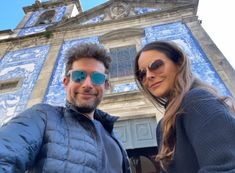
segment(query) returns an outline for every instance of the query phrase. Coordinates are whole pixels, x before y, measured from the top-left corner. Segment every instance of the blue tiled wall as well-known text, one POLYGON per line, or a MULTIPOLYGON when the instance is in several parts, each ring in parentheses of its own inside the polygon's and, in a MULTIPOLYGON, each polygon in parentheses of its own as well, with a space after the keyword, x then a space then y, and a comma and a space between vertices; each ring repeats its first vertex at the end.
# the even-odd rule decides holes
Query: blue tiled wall
POLYGON ((89 24, 93 24, 102 22, 105 16, 106 15, 102 14, 101 15, 94 17, 86 21, 81 23, 83 25, 89 24))
POLYGON ((43 46, 23 49, 9 52, 1 59, 0 64, 0 81, 9 80, 17 78, 22 78, 22 83, 21 87, 17 88, 18 89, 11 92, 0 92, 0 122, 13 116, 17 114, 25 109, 33 88, 37 80, 42 67, 45 60, 49 51, 50 47, 48 44, 43 46))
POLYGON ((151 8, 141 7, 138 7, 134 8, 135 13, 139 15, 148 13, 157 11, 161 11, 161 8, 151 8))

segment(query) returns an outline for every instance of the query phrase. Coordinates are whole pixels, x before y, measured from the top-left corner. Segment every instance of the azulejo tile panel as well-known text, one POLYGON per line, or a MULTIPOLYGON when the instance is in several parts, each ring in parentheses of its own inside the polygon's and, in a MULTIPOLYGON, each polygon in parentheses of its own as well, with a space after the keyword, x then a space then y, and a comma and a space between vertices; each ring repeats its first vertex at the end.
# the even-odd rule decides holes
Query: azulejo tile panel
POLYGON ((33 12, 32 14, 26 23, 23 29, 19 32, 18 36, 24 36, 28 35, 42 32, 46 30, 46 28, 54 23, 61 21, 62 17, 63 17, 66 10, 66 6, 61 6, 63 7, 58 7, 53 9, 57 12, 52 20, 51 24, 47 24, 43 25, 34 26, 38 19, 39 19, 40 15, 44 13, 44 12, 48 10, 53 10, 51 9, 44 9, 37 11, 33 12))
POLYGON ((104 13, 103 15, 102 13, 101 15, 94 17, 88 20, 81 23, 82 25, 91 24, 99 23, 103 21, 105 17, 104 13))
POLYGON ((148 13, 157 11, 161 11, 163 9, 159 8, 154 8, 140 7, 135 7, 134 10, 135 13, 139 15, 148 13))
POLYGON ((63 83, 62 83, 64 75, 65 69, 64 59, 66 51, 73 46, 78 44, 90 42, 91 43, 98 43, 98 37, 89 37, 91 38, 77 39, 65 41, 63 45, 62 46, 57 59, 57 62, 54 68, 53 73, 48 86, 46 96, 45 94, 43 102, 46 103, 54 105, 63 106, 65 103, 66 98, 66 94, 64 88, 63 83))
POLYGON ((9 52, 1 59, 0 64, 0 80, 1 82, 18 78, 22 79, 22 83, 19 87, 12 91, 6 92, 0 91, 0 122, 6 121, 13 116, 19 113, 25 109, 30 96, 34 86, 37 80, 42 67, 45 60, 49 51, 50 47, 48 44, 43 46, 23 49, 9 52))
POLYGON ((123 83, 114 85, 113 90, 112 88, 112 93, 116 93, 125 92, 138 90, 138 87, 135 82, 130 82, 128 83, 123 83))
POLYGON ((231 95, 231 94, 221 79, 205 54, 193 36, 190 30, 189 30, 185 24, 178 22, 174 23, 168 24, 163 25, 153 26, 145 28, 145 37, 142 41, 142 45, 144 45, 153 41, 158 40, 162 40, 171 41, 175 42, 180 45, 182 49, 186 52, 186 55, 190 58, 192 66, 192 69, 196 76, 200 78, 203 81, 205 81, 211 84, 217 88, 221 93, 222 94, 227 95, 231 95))

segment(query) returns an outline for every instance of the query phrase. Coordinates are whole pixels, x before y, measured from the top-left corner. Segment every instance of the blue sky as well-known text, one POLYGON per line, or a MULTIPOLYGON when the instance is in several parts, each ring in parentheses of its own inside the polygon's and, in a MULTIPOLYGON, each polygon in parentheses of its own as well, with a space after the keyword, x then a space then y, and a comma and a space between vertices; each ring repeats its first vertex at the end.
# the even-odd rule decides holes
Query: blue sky
MULTIPOLYGON (((19 22, 23 19, 24 15, 23 7, 32 5, 33 3, 34 5, 35 0, 0 0, 0 30, 13 29, 17 26, 19 22)), ((98 5, 103 3, 107 1, 108 0, 81 0, 82 6, 82 7, 84 11, 98 5)))

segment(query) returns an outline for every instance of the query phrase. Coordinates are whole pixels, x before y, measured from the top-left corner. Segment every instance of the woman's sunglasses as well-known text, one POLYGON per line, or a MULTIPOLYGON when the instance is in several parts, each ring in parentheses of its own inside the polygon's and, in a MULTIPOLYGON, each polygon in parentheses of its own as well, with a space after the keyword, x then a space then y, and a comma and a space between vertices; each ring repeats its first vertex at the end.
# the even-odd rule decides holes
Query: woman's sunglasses
MULTIPOLYGON (((164 63, 163 61, 158 59, 159 60, 156 60, 149 64, 147 68, 151 71, 153 71, 157 74, 159 74, 163 72, 164 63)), ((147 70, 145 69, 141 70, 139 70, 136 72, 136 76, 137 78, 140 82, 144 82, 146 78, 146 76, 147 70)))
MULTIPOLYGON (((77 83, 82 83, 86 78, 88 74, 86 74, 88 73, 82 70, 70 70, 67 75, 71 77, 69 78, 73 79, 71 80, 77 83)), ((90 75, 91 80, 94 85, 100 85, 104 84, 107 79, 107 75, 99 72, 92 72, 90 75)))

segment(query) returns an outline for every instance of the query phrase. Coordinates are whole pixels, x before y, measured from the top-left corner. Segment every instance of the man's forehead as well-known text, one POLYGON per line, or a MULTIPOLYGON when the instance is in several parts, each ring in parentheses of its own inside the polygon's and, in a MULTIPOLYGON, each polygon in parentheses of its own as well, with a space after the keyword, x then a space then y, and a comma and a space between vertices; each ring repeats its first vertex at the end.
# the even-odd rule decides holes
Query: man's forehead
POLYGON ((82 58, 73 62, 72 67, 72 69, 81 69, 85 70, 98 71, 104 72, 105 71, 105 67, 103 63, 102 62, 97 60, 93 58, 89 58, 83 57, 85 58, 82 58))

